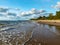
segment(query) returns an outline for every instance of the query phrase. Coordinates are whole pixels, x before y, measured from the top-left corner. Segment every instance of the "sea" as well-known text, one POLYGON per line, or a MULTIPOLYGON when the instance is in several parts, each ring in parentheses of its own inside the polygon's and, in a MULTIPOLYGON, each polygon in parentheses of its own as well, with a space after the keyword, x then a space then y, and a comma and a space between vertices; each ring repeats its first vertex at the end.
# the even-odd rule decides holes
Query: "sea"
POLYGON ((47 24, 39 23, 32 21, 29 20, 25 21, 27 20, 22 21, 18 20, 20 21, 0 21, 0 45, 60 45, 60 26, 51 25, 47 24))
POLYGON ((32 38, 33 31, 36 26, 37 26, 39 25, 35 22, 31 21, 27 20, 29 21, 0 21, 0 45, 23 45, 31 38, 32 38))

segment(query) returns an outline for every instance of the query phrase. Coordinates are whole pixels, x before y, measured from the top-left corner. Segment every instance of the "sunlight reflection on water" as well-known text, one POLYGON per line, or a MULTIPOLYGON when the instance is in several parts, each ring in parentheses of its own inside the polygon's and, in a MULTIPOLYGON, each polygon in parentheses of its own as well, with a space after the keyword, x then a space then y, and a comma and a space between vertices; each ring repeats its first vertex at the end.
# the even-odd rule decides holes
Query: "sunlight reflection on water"
POLYGON ((26 41, 30 40, 28 39, 32 37, 33 29, 34 27, 35 29, 36 24, 32 22, 21 22, 23 23, 19 23, 15 25, 11 26, 7 26, 7 29, 6 27, 2 28, 0 28, 0 45, 23 45, 26 41), (9 28, 8 29, 8 27, 9 27, 9 28))
MULTIPOLYGON (((40 35, 35 34, 35 33, 41 33, 43 35, 43 33, 44 33, 44 36, 48 37, 47 36, 50 37, 48 34, 49 34, 49 31, 50 31, 58 35, 60 35, 60 31, 59 31, 60 30, 60 27, 59 26, 51 26, 51 25, 47 25, 47 24, 39 24, 34 22, 30 22, 30 21, 28 22, 26 21, 26 22, 19 22, 19 23, 15 23, 15 24, 12 23, 12 24, 11 23, 3 27, 0 27, 0 45, 24 45, 25 42, 27 42, 29 39, 32 38, 32 35, 34 30, 33 29, 36 29, 34 33, 36 37, 36 35, 38 36, 40 36, 40 35), (49 31, 46 30, 49 30, 49 31), (44 32, 42 33, 42 32, 44 32), (39 29, 38 29, 39 28, 39 29), (43 30, 44 30, 44 31, 43 30)), ((35 41, 36 41, 36 40, 35 41)), ((40 44, 40 43, 39 43, 40 44)))

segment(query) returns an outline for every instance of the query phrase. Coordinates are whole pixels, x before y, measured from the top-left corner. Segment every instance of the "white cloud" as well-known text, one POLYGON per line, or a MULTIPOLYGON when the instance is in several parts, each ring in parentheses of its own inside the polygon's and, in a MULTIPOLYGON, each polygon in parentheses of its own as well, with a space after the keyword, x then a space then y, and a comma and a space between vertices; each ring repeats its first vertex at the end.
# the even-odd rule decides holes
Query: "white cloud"
POLYGON ((21 10, 17 8, 7 8, 7 7, 6 8, 0 7, 0 20, 21 20, 22 18, 24 21, 25 19, 37 18, 40 14, 45 12, 45 10, 37 10, 38 9, 32 8, 31 10, 28 11, 22 11, 22 12, 19 12, 21 10), (13 12, 12 10, 14 10, 13 12), (18 12, 18 13, 17 13, 18 12))
POLYGON ((56 9, 60 9, 60 2, 56 2, 58 3, 54 6, 52 5, 51 7, 56 9))
POLYGON ((28 11, 24 11, 20 13, 21 18, 19 19, 26 19, 37 18, 42 15, 43 17, 44 12, 45 12, 47 11, 40 9, 42 10, 38 10, 34 8, 32 8, 32 9, 28 11))
POLYGON ((8 12, 7 15, 12 16, 17 16, 17 14, 16 13, 12 13, 8 12))
POLYGON ((8 9, 20 11, 20 9, 18 8, 10 8, 8 9))
POLYGON ((46 11, 44 10, 38 10, 34 8, 33 8, 29 11, 25 11, 24 13, 24 11, 20 13, 20 15, 24 16, 35 15, 33 14, 37 15, 41 13, 44 13, 46 11))
POLYGON ((6 12, 10 9, 7 8, 4 8, 0 7, 0 12, 6 12))
POLYGON ((9 10, 19 10, 16 8, 17 9, 13 8, 3 7, 0 7, 0 20, 17 20, 18 17, 16 11, 14 13, 11 11, 10 13, 9 10))

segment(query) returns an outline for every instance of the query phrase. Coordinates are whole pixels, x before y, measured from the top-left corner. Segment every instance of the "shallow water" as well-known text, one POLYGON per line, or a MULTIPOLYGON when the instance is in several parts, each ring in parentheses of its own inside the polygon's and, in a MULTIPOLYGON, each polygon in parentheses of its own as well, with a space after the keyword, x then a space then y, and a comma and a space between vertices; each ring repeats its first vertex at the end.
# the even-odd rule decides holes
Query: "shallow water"
POLYGON ((24 44, 26 45, 60 45, 60 26, 55 26, 44 24, 39 24, 34 30, 32 36, 32 37, 29 41, 24 44))
POLYGON ((33 28, 35 28, 37 24, 36 24, 33 22, 20 22, 16 24, 12 25, 9 25, 13 22, 10 23, 4 27, 1 27, 0 30, 0 45, 24 45, 25 42, 29 40, 32 36, 33 30, 33 28))
POLYGON ((28 21, 24 21, 20 22, 14 22, 16 23, 12 22, 14 23, 10 22, 12 23, 6 23, 6 22, 4 23, 8 25, 2 25, 4 26, 0 27, 0 45, 60 45, 60 27, 58 26, 54 26, 43 24, 39 24, 34 22, 28 21))

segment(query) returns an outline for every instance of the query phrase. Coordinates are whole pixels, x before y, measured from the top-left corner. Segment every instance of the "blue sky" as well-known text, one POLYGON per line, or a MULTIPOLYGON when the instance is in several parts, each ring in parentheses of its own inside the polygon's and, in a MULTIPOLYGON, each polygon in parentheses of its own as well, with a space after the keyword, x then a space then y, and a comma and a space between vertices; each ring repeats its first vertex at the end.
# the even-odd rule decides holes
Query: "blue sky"
POLYGON ((36 18, 40 16, 43 16, 45 12, 46 13, 52 13, 50 12, 55 13, 56 10, 60 9, 60 0, 0 0, 0 20, 8 20, 6 19, 11 20, 23 20, 32 18, 36 18), (4 13, 4 11, 5 11, 5 12, 4 13))

